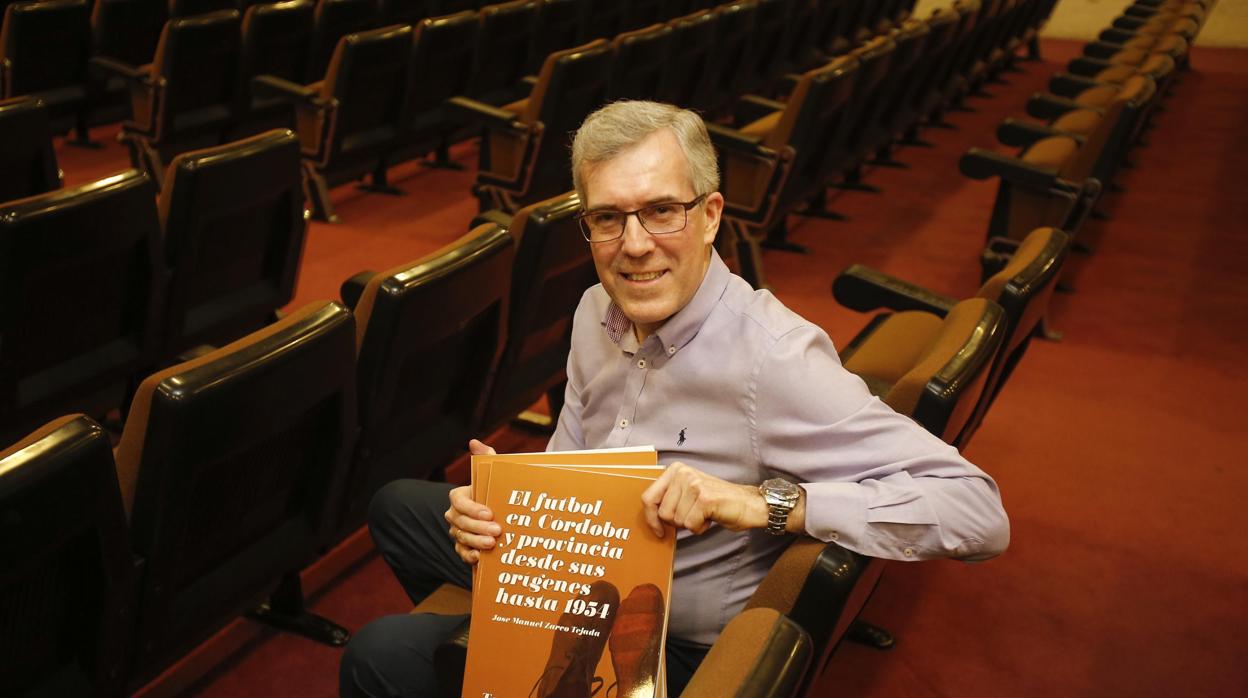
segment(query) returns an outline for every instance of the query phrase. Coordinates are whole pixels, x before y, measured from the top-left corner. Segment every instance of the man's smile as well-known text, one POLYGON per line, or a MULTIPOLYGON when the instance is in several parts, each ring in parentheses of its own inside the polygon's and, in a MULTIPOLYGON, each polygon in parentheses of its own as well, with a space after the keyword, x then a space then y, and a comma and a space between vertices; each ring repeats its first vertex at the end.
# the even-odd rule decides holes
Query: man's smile
POLYGON ((666 274, 666 270, 643 272, 621 272, 621 275, 628 281, 634 283, 644 283, 654 281, 666 274))

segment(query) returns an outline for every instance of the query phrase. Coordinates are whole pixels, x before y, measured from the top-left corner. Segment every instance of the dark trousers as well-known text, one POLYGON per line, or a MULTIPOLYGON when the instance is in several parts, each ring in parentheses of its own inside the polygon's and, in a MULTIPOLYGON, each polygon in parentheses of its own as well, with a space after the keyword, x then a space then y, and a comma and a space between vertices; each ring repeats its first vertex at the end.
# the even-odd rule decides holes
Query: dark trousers
MULTIPOLYGON (((448 507, 451 485, 420 480, 398 480, 382 488, 372 500, 368 515, 369 528, 375 545, 414 604, 445 582, 471 588, 471 568, 456 555, 443 514, 448 507)), ((433 661, 434 651, 468 616, 443 616, 431 614, 403 614, 383 617, 368 624, 354 634, 343 655, 340 667, 340 694, 343 698, 420 697, 442 695, 433 661)), ((668 696, 677 698, 708 650, 703 647, 668 638, 666 646, 668 696)))

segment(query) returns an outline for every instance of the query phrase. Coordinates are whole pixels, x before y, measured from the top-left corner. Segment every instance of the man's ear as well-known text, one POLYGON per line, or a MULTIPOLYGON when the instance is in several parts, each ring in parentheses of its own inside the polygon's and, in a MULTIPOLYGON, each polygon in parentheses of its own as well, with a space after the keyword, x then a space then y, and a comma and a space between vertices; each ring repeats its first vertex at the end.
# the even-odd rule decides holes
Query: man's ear
POLYGON ((717 191, 709 194, 703 204, 706 226, 704 237, 705 244, 710 245, 714 243, 721 221, 724 205, 724 199, 721 193, 717 191))

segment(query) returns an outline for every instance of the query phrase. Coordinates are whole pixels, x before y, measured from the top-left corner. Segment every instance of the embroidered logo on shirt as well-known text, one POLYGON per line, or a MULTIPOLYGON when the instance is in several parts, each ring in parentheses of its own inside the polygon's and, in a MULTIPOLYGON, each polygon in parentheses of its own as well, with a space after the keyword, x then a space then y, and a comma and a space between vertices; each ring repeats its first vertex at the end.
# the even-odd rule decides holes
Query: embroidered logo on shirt
POLYGON ((686 440, 686 432, 687 428, 682 428, 679 433, 678 438, 677 445, 679 446, 684 444, 686 440))

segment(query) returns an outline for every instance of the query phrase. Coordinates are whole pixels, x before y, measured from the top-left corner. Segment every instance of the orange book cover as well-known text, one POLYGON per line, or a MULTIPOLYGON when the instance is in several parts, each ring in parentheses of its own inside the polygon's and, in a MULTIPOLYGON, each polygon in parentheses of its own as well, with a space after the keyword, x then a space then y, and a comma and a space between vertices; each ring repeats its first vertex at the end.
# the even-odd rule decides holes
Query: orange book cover
POLYGON ((650 698, 664 695, 661 668, 676 537, 670 527, 663 538, 656 537, 645 522, 640 496, 660 472, 654 451, 601 452, 591 454, 530 454, 473 458, 474 496, 491 508, 503 532, 495 549, 482 554, 474 575, 473 608, 463 695, 467 697, 650 698))

